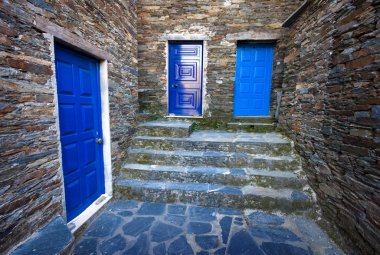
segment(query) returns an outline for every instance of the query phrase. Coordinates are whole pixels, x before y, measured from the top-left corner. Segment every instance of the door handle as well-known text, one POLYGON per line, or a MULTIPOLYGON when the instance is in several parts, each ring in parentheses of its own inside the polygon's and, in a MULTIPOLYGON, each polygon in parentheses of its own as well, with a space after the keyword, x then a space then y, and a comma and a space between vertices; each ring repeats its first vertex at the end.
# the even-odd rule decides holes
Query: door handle
POLYGON ((177 82, 176 84, 175 82, 173 85, 172 83, 172 88, 177 88, 178 86, 177 82))
POLYGON ((103 139, 101 138, 96 138, 96 143, 98 144, 102 144, 103 143, 103 139))

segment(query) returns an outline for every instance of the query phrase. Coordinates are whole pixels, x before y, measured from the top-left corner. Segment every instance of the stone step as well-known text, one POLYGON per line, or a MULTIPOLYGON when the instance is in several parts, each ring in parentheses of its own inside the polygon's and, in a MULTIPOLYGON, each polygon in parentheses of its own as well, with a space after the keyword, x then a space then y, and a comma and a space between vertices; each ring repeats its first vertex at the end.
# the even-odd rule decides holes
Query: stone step
POLYGON ((37 255, 50 254, 69 254, 69 251, 74 240, 74 237, 68 228, 66 223, 61 216, 57 216, 45 226, 34 234, 28 239, 9 254, 14 255, 22 255, 33 254, 37 255))
POLYGON ((227 186, 204 183, 187 183, 171 182, 149 181, 144 181, 133 179, 131 180, 122 180, 118 181, 116 187, 118 191, 118 195, 117 199, 135 199, 144 201, 163 202, 173 203, 175 202, 188 203, 210 207, 230 207, 243 209, 247 208, 251 208, 268 211, 280 211, 284 213, 299 213, 311 208, 313 204, 312 198, 307 193, 290 189, 275 189, 252 186, 237 187, 235 186, 227 186))
POLYGON ((273 123, 269 123, 251 122, 229 122, 231 123, 227 123, 227 129, 233 131, 237 131, 256 132, 272 132, 275 130, 275 126, 277 126, 273 123))
POLYGON ((141 136, 137 136, 132 139, 131 147, 139 149, 173 150, 221 151, 228 152, 237 152, 253 154, 267 154, 273 156, 284 156, 292 153, 292 147, 289 141, 275 133, 260 134, 246 133, 233 133, 222 131, 195 131, 188 137, 181 138, 173 137, 141 136))
POLYGON ((162 181, 168 180, 178 182, 208 183, 212 184, 233 185, 239 186, 248 185, 252 185, 260 187, 279 188, 284 188, 301 189, 306 185, 306 181, 293 172, 287 171, 274 171, 260 170, 249 168, 235 168, 201 167, 157 165, 131 164, 123 164, 124 177, 128 179, 153 180, 162 181))
POLYGON ((232 153, 216 151, 197 151, 177 150, 173 151, 165 150, 137 149, 128 149, 128 162, 133 163, 159 165, 166 165, 170 162, 171 165, 184 166, 205 166, 226 167, 230 168, 239 167, 247 167, 259 169, 276 170, 285 171, 289 169, 298 169, 299 163, 297 159, 291 156, 272 156, 257 154, 253 155, 244 153, 232 153))
POLYGON ((181 137, 187 137, 191 134, 192 130, 192 126, 193 124, 192 122, 184 121, 177 121, 172 120, 174 121, 150 121, 139 124, 138 127, 137 135, 148 136, 156 136, 181 137))

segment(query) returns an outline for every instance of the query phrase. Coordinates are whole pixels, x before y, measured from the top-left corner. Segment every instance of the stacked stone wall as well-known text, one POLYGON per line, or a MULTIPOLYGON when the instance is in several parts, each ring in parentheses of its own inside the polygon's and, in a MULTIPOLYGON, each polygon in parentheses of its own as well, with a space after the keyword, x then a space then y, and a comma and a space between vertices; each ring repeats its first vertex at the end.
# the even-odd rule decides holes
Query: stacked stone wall
POLYGON ((134 3, 126 1, 108 1, 104 0, 86 1, 31 1, 0 1, 0 166, 0 253, 2 254, 47 223, 56 215, 64 213, 62 176, 60 167, 59 142, 57 123, 55 93, 55 80, 53 64, 53 37, 35 28, 36 20, 42 18, 57 25, 77 37, 81 38, 93 46, 108 53, 109 59, 108 66, 112 160, 114 168, 120 164, 126 150, 128 137, 137 109, 137 55, 136 24, 137 20, 134 3))
MULTIPOLYGON (((167 43, 171 40, 204 40, 205 80, 203 85, 204 93, 203 108, 205 117, 232 117, 233 106, 236 54, 237 41, 258 40, 280 38, 284 31, 281 27, 282 22, 300 5, 302 1, 296 0, 255 1, 251 0, 235 0, 217 1, 213 0, 193 1, 157 0, 158 1, 142 0, 138 2, 138 30, 139 88, 139 96, 140 110, 143 112, 167 115, 167 43)), ((276 102, 276 91, 281 85, 281 76, 276 75, 282 73, 282 43, 277 43, 273 68, 274 78, 272 83, 271 110, 273 115, 276 102)))
POLYGON ((287 49, 284 62, 283 93, 279 126, 292 137, 298 150, 304 158, 303 163, 310 183, 316 192, 324 215, 332 224, 336 225, 343 235, 351 254, 377 254, 380 250, 380 108, 380 77, 379 73, 380 51, 380 26, 380 1, 313 1, 292 26, 288 34, 287 49))

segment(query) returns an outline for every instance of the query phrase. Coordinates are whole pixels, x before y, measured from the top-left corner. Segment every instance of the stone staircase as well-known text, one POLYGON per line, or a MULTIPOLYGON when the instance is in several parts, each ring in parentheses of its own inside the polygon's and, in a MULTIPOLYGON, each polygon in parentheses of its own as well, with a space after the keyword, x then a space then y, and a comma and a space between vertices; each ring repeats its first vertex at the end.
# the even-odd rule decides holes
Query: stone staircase
POLYGON ((313 208, 314 203, 311 192, 305 181, 298 157, 294 154, 291 143, 281 135, 273 132, 269 133, 259 133, 216 131, 192 131, 192 122, 174 120, 172 121, 150 121, 140 124, 129 149, 128 156, 116 185, 118 199, 134 199, 142 201, 150 201, 174 203, 174 202, 189 203, 209 207, 230 207, 242 209, 249 208, 273 212, 293 213, 302 214, 313 208))

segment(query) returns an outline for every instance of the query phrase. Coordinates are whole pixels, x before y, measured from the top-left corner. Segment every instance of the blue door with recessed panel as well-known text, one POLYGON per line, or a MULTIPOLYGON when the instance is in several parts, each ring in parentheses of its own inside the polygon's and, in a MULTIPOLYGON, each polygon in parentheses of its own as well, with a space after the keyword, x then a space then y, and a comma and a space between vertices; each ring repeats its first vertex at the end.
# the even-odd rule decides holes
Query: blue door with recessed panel
POLYGON ((272 73, 273 51, 273 44, 248 44, 238 44, 237 51, 236 74, 235 82, 234 105, 234 116, 269 116, 270 106, 270 97, 272 73))
POLYGON ((57 44, 55 50, 55 57, 57 84, 60 135, 65 193, 67 220, 70 221, 81 213, 101 195, 104 193, 104 173, 102 141, 100 92, 99 73, 99 65, 98 61, 90 57, 57 44))
POLYGON ((202 115, 202 63, 203 47, 202 42, 171 42, 169 45, 169 79, 168 86, 169 96, 168 108, 169 114, 181 116, 198 116, 202 115))

